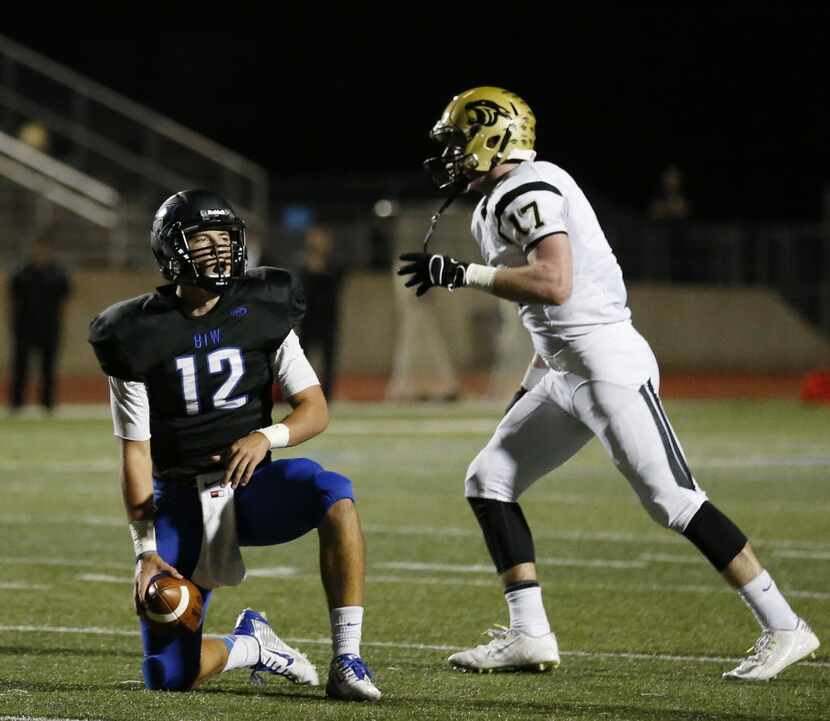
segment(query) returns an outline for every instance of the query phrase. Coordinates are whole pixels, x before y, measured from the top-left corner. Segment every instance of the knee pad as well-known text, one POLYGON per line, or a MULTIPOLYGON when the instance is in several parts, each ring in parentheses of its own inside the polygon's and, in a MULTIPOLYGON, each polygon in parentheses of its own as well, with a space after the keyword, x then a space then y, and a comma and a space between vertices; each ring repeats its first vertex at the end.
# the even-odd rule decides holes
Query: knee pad
POLYGON ((486 545, 499 574, 521 563, 535 562, 535 552, 531 532, 519 504, 474 497, 470 497, 468 500, 483 532, 486 545))
POLYGON ((747 543, 747 537, 735 526, 733 522, 718 510, 714 505, 707 501, 700 508, 683 531, 683 535, 693 543, 719 572, 723 571, 740 552, 747 543))
POLYGON ((189 690, 193 685, 198 674, 198 658, 194 668, 190 669, 186 668, 184 664, 178 663, 161 655, 146 656, 142 665, 143 674, 146 688, 152 690, 181 691, 189 690))
POLYGON ((320 494, 324 514, 336 502, 343 499, 349 499, 354 501, 354 496, 352 483, 350 479, 340 474, 330 471, 322 470, 315 475, 315 485, 320 494))

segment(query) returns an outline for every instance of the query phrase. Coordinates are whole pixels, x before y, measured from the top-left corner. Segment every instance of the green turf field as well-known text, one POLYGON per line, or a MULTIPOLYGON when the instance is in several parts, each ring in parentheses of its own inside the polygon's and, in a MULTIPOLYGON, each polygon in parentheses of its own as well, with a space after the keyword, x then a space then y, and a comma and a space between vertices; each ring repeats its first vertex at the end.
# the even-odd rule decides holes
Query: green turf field
MULTIPOLYGON (((830 719, 830 409, 809 409, 790 402, 741 402, 669 402, 667 408, 696 476, 715 502, 743 528, 797 611, 807 619, 825 644, 814 658, 764 685, 729 684, 719 678, 755 640, 758 629, 748 610, 690 545, 651 522, 596 442, 526 495, 523 504, 535 536, 545 601, 563 653, 561 668, 548 674, 474 676, 451 671, 444 660, 454 650, 486 639, 480 634, 493 624, 507 622, 506 608, 475 521, 463 498, 463 472, 497 420, 500 408, 484 405, 336 406, 330 431, 304 446, 303 453, 354 478, 368 543, 368 598, 363 651, 385 696, 374 706, 327 701, 321 688, 296 687, 276 678, 263 687, 250 686, 243 671, 228 673, 198 691, 181 694, 144 692, 140 680, 140 645, 131 606, 132 552, 120 502, 116 447, 106 409, 68 410, 55 420, 0 419, 0 465, 3 491, 0 515, 0 721, 15 717, 133 721, 304 719, 627 719, 649 721, 783 719, 830 719)), ((215 592, 206 629, 210 633, 228 632, 239 610, 247 605, 267 611, 278 633, 316 660, 324 680, 329 657, 327 612, 316 568, 316 538, 312 534, 290 545, 245 552, 250 577, 239 587, 215 592)))

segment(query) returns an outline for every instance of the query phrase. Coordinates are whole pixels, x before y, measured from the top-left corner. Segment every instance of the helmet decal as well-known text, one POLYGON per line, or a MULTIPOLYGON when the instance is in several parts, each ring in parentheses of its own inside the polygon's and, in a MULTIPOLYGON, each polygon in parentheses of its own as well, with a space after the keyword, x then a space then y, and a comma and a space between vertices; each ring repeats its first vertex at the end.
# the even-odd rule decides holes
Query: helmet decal
POLYGON ((501 106, 490 100, 484 99, 480 99, 468 103, 464 106, 467 113, 467 120, 472 125, 479 125, 487 127, 495 126, 499 118, 511 119, 512 115, 501 106))

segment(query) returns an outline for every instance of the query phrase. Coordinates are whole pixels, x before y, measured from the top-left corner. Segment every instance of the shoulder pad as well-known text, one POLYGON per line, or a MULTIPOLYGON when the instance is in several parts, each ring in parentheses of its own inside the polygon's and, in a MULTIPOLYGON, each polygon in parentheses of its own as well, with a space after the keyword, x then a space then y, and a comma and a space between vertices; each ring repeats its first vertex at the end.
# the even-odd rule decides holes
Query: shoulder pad
POLYGON ((300 279, 297 274, 283 268, 264 266, 248 270, 244 279, 238 284, 247 292, 253 293, 256 298, 280 306, 281 310, 287 312, 292 328, 296 328, 300 323, 305 313, 306 306, 305 297, 300 279))
POLYGON ((290 287, 293 275, 288 269, 266 266, 263 266, 247 270, 244 278, 241 282, 252 287, 290 287))
POLYGON ((152 298, 152 294, 147 294, 119 302, 107 308, 92 320, 90 324, 89 341, 95 352, 102 369, 106 374, 125 380, 139 380, 129 361, 129 354, 124 342, 129 330, 148 302, 152 298))

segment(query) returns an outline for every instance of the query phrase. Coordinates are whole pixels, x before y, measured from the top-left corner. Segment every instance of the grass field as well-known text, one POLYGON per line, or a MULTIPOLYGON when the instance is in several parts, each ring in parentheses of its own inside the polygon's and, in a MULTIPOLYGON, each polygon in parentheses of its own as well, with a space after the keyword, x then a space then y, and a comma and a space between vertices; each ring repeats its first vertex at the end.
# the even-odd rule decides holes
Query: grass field
MULTIPOLYGON (((128 721, 303 719, 626 719, 646 721, 830 719, 830 411, 781 402, 668 402, 667 408, 696 476, 713 500, 751 536, 761 557, 798 612, 808 620, 825 644, 812 661, 800 664, 769 684, 729 684, 719 678, 757 637, 757 627, 748 610, 689 544, 652 523, 596 442, 525 495, 524 508, 534 531, 546 605, 563 653, 562 667, 550 674, 472 676, 451 671, 444 660, 454 650, 484 640, 481 633, 494 623, 507 623, 506 608, 477 527, 462 495, 465 465, 486 440, 500 410, 488 405, 336 406, 330 431, 304 446, 303 453, 354 478, 369 549, 368 594, 363 650, 385 695, 377 706, 326 701, 321 688, 296 687, 276 678, 263 687, 249 686, 245 672, 228 673, 198 691, 180 694, 145 692, 140 682, 140 645, 131 606, 132 553, 120 503, 116 448, 106 408, 71 409, 51 420, 0 419, 2 489, 0 520, 0 721, 15 717, 128 721)), ((207 632, 225 633, 246 604, 268 612, 278 632, 317 662, 324 678, 329 657, 327 612, 317 573, 316 538, 312 534, 288 546, 246 551, 249 578, 239 587, 214 593, 207 632)))

